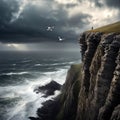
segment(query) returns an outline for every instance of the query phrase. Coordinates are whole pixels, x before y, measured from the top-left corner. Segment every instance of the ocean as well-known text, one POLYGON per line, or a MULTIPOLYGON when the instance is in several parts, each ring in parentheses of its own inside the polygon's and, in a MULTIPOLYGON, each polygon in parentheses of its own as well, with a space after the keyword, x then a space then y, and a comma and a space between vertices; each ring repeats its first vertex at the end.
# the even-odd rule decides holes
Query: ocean
POLYGON ((46 101, 47 100, 52 99, 60 93, 60 91, 55 91, 55 94, 46 98, 42 97, 43 93, 36 94, 34 91, 35 88, 39 86, 44 85, 48 83, 53 80, 61 84, 62 85, 65 81, 68 69, 70 68, 71 64, 78 63, 80 63, 80 55, 79 51, 77 52, 57 52, 59 53, 51 52, 0 52, 0 120, 28 120, 29 115, 30 116, 34 116, 35 118, 37 109, 43 105, 41 103, 46 101))

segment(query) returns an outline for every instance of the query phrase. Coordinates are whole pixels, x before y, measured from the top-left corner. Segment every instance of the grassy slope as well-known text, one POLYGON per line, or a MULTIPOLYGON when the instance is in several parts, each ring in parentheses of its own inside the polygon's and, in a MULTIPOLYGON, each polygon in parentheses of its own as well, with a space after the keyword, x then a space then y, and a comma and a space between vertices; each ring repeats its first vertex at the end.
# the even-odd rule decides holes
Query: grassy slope
POLYGON ((113 32, 120 33, 120 21, 118 22, 104 26, 96 29, 90 30, 87 32, 98 32, 109 33, 113 32))

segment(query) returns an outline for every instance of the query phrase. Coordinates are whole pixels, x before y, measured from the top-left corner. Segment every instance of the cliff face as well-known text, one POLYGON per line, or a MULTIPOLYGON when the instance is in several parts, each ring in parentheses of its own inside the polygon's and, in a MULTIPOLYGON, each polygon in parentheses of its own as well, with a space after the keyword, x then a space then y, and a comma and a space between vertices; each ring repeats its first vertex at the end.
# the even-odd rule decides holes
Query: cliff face
POLYGON ((105 34, 98 32, 88 32, 81 34, 80 41, 80 42, 82 58, 82 63, 79 65, 72 65, 67 75, 66 81, 61 91, 61 93, 55 100, 46 102, 46 103, 42 108, 38 109, 38 118, 31 118, 31 120, 120 120, 120 34, 115 33, 105 34))
POLYGON ((103 34, 99 32, 94 33, 90 32, 89 33, 87 32, 88 33, 83 33, 80 38, 80 42, 82 57, 82 66, 80 70, 79 69, 79 74, 81 71, 81 77, 77 78, 77 77, 78 76, 74 77, 71 72, 68 72, 68 76, 64 87, 62 92, 61 99, 64 95, 65 96, 62 102, 62 116, 61 114, 61 110, 58 115, 63 117, 62 118, 58 120, 120 120, 120 34, 114 33, 107 34, 103 34), (72 87, 75 83, 77 81, 78 88, 79 92, 77 90, 76 93, 76 97, 77 98, 73 97, 75 92, 72 87))
POLYGON ((75 120, 77 113, 76 115, 77 111, 78 101, 78 95, 79 95, 81 80, 80 82, 81 76, 81 64, 76 64, 78 65, 72 65, 69 71, 68 72, 65 84, 64 85, 61 92, 60 98, 59 102, 60 100, 61 107, 59 112, 56 118, 58 120, 75 120))

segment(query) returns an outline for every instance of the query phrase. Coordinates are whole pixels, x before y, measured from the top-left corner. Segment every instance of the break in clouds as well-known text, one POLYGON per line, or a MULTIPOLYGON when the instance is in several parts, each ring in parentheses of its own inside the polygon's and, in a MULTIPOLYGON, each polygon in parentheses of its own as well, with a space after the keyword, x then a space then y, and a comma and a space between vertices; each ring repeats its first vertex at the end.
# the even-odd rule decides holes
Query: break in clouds
POLYGON ((92 25, 95 28, 106 24, 114 22, 119 21, 120 17, 120 1, 118 0, 64 0, 0 0, 0 49, 6 49, 5 46, 12 47, 16 47, 13 45, 18 44, 37 43, 42 44, 48 42, 57 42, 55 43, 59 42, 59 38, 64 39, 62 42, 65 44, 68 43, 74 43, 76 42, 78 38, 80 33, 86 30, 91 29, 92 25), (10 46, 9 45, 9 44, 14 44, 10 46))

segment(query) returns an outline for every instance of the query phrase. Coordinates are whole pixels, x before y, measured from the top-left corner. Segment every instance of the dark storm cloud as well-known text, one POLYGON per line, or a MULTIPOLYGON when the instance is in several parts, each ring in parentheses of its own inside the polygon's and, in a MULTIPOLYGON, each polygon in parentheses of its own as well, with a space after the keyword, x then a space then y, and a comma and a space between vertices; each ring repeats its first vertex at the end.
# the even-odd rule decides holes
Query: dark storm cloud
MULTIPOLYGON (((87 1, 94 2, 97 8, 98 7, 104 7, 102 6, 107 5, 109 7, 113 7, 117 9, 120 9, 120 0, 89 0, 87 1)), ((81 3, 85 0, 77 0, 81 3)))
POLYGON ((106 4, 110 7, 112 7, 120 9, 120 0, 105 0, 106 4))
MULTIPOLYGON (((104 4, 99 1, 101 0, 87 0, 91 2, 91 3, 94 2, 96 6, 97 7, 102 7, 103 5, 104 4)), ((78 0, 78 2, 80 2, 81 3, 85 1, 83 0, 78 0)))
MULTIPOLYGON (((43 11, 43 8, 35 6, 30 5, 26 7, 20 16, 17 20, 11 23, 9 22, 12 16, 12 13, 15 11, 11 11, 9 10, 11 7, 7 9, 6 7, 5 10, 10 12, 9 18, 6 24, 4 22, 1 24, 2 26, 7 25, 7 29, 1 28, 0 35, 1 39, 0 40, 2 42, 12 42, 16 43, 32 42, 37 42, 48 41, 48 40, 52 41, 56 41, 58 40, 58 36, 65 37, 66 40, 72 41, 77 39, 75 31, 74 32, 71 28, 76 26, 78 27, 83 26, 84 21, 82 20, 85 19, 90 16, 85 14, 78 15, 80 16, 71 17, 71 19, 68 19, 68 15, 67 11, 63 8, 63 5, 57 5, 57 8, 55 9, 50 9, 43 11), (55 26, 54 30, 52 31, 47 31, 47 26, 55 26)), ((68 4, 70 5, 66 4, 70 7, 72 7, 76 4, 68 4)), ((50 1, 49 0, 49 5, 53 4, 50 1)), ((7 18, 4 18, 3 16, 3 20, 7 18)))
POLYGON ((4 0, 0 0, 0 30, 2 26, 2 28, 6 27, 4 26, 8 24, 12 17, 12 13, 17 11, 18 9, 18 4, 15 0, 7 1, 7 2, 4 0))
POLYGON ((68 8, 72 8, 77 6, 79 5, 75 3, 73 4, 66 4, 67 9, 68 8))
POLYGON ((101 0, 94 0, 96 6, 101 7, 105 5, 107 5, 109 7, 113 7, 117 9, 119 9, 120 7, 120 0, 104 0, 102 4, 100 1, 101 0))
POLYGON ((105 5, 98 0, 96 0, 94 1, 96 6, 99 7, 103 7, 105 5))
POLYGON ((75 27, 76 26, 81 27, 85 26, 83 25, 89 23, 88 19, 92 17, 91 15, 87 14, 80 13, 75 15, 69 19, 69 24, 75 27))
MULTIPOLYGON (((65 38, 65 42, 70 41, 75 41, 79 35, 77 30, 79 29, 83 30, 88 26, 89 26, 93 16, 92 15, 90 10, 88 10, 85 13, 83 8, 81 12, 79 10, 83 5, 84 0, 77 0, 80 2, 72 2, 64 4, 56 0, 43 0, 45 1, 39 0, 32 0, 30 3, 30 0, 24 0, 27 1, 27 6, 26 4, 21 2, 23 0, 0 0, 0 42, 7 43, 26 43, 30 42, 30 43, 34 42, 53 41, 58 41, 58 36, 65 38), (54 26, 54 27, 53 31, 47 31, 47 26, 54 26), (36 1, 36 4, 32 4, 33 1, 36 1), (78 9, 72 12, 76 7, 78 9)), ((98 0, 93 0, 89 1, 85 0, 88 2, 94 2, 97 7, 100 8, 104 5, 106 4, 110 7, 115 7, 117 8, 119 4, 119 0, 105 0, 104 3, 103 3, 98 0)))

